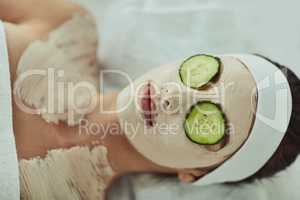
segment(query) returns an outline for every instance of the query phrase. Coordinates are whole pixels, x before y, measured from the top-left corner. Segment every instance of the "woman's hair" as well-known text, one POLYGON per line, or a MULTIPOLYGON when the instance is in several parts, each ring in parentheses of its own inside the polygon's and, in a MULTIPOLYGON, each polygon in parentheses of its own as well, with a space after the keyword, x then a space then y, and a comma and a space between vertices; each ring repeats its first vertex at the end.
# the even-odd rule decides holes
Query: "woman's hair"
POLYGON ((262 56, 261 56, 275 65, 284 73, 287 79, 290 86, 292 98, 292 112, 289 124, 286 133, 277 150, 264 166, 260 170, 250 177, 241 182, 250 182, 257 179, 265 178, 270 177, 274 175, 278 172, 285 169, 289 166, 295 161, 297 157, 300 152, 300 81, 296 75, 290 69, 262 56))

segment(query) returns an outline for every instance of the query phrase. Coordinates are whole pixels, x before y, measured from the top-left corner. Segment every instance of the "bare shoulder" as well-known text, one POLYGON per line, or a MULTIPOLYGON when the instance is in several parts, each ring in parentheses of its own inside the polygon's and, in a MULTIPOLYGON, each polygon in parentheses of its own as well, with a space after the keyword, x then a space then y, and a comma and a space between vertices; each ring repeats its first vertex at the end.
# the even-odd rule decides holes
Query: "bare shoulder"
MULTIPOLYGON (((6 16, 0 16, 0 19, 6 21, 5 26, 10 63, 12 80, 14 81, 16 77, 16 71, 19 60, 23 53, 30 43, 34 41, 42 38, 47 36, 50 32, 72 17, 75 13, 79 13, 83 15, 88 13, 84 8, 67 0, 51 0, 43 1, 43 4, 37 6, 33 6, 37 3, 34 2, 42 2, 40 1, 32 0, 28 0, 21 3, 22 4, 15 7, 22 6, 23 10, 27 10, 30 12, 23 12, 21 16, 11 16, 8 11, 6 16)), ((2 2, 7 0, 5 0, 0 0, 0 6, 2 2)), ((7 5, 8 3, 4 4, 7 5)))
POLYGON ((34 39, 38 37, 34 30, 34 27, 27 25, 23 25, 21 24, 19 25, 11 23, 5 23, 5 28, 7 40, 7 45, 10 65, 11 75, 13 81, 13 83, 16 78, 16 71, 18 62, 22 54, 31 41, 36 40, 34 39))
MULTIPOLYGON (((10 0, 0 0, 0 20, 5 21, 5 27, 11 74, 13 85, 17 77, 16 78, 16 73, 19 62, 22 56, 26 50, 33 41, 42 39, 48 36, 48 34, 72 17, 76 13, 85 14, 88 12, 83 8, 66 0, 46 0, 42 1, 38 0, 28 0, 24 1, 10 0), (21 5, 24 12, 18 12, 13 9, 17 8, 20 9, 21 5), (31 4, 35 1, 44 3, 39 5, 31 4), (14 15, 17 13, 22 13, 20 16, 14 15), (6 10, 7 12, 1 12, 2 10, 6 10)), ((61 141, 60 143, 55 135, 59 127, 46 123, 40 116, 28 114, 19 109, 15 102, 15 98, 13 95, 14 101, 13 108, 14 132, 16 139, 18 154, 21 157, 32 156, 41 154, 52 148, 60 147, 61 141), (51 133, 52 134, 41 134, 41 130, 51 133), (46 145, 48 140, 51 145, 46 145), (32 127, 36 127, 33 130, 32 127), (33 142, 32 138, 35 138, 33 142)))

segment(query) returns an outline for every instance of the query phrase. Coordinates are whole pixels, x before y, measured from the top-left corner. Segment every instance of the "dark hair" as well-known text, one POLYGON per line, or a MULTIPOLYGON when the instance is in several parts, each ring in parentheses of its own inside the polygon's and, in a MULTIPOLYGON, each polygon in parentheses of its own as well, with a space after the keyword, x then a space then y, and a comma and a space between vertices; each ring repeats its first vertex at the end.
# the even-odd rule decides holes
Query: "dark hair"
POLYGON ((240 182, 252 182, 253 180, 270 177, 274 175, 278 172, 285 169, 289 166, 295 161, 297 157, 300 152, 300 81, 293 71, 286 67, 265 57, 261 56, 275 65, 284 73, 287 79, 290 86, 292 97, 292 112, 289 124, 286 133, 277 150, 269 160, 260 170, 250 177, 240 182))

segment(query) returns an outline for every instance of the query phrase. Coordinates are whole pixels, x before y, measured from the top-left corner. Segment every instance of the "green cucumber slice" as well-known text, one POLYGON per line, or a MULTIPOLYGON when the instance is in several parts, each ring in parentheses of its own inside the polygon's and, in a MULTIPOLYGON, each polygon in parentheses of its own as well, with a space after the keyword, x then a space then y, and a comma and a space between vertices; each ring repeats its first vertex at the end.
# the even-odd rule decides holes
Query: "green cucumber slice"
POLYGON ((202 54, 198 54, 200 55, 195 55, 189 58, 183 62, 179 70, 180 77, 183 83, 189 87, 197 89, 208 83, 210 81, 217 75, 220 69, 221 63, 220 59, 216 57, 208 55, 202 54))
POLYGON ((193 106, 191 110, 187 115, 185 120, 184 125, 185 132, 187 136, 192 142, 203 145, 213 145, 218 143, 224 138, 225 134, 225 121, 224 116, 222 112, 216 104, 209 102, 200 102, 193 106))

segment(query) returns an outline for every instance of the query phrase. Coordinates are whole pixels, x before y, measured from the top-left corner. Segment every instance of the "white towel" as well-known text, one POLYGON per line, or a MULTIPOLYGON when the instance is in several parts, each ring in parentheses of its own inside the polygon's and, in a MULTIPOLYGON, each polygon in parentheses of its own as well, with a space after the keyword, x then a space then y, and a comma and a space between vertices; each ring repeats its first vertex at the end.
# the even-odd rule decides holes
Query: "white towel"
POLYGON ((11 86, 9 66, 8 55, 4 28, 4 24, 0 20, 0 200, 15 200, 20 199, 19 184, 19 178, 18 163, 16 149, 15 140, 13 131, 12 112, 12 107, 11 86))

